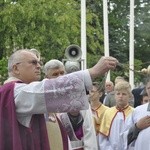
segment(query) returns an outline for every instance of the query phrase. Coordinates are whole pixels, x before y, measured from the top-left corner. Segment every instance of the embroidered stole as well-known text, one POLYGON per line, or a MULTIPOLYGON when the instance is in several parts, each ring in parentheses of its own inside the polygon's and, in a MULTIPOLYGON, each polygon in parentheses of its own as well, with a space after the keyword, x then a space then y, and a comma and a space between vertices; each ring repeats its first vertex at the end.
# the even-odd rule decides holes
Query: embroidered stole
POLYGON ((47 129, 48 137, 50 145, 50 150, 66 150, 68 149, 68 145, 67 143, 67 147, 65 146, 66 142, 68 143, 68 137, 65 137, 66 139, 64 139, 63 134, 67 134, 66 133, 62 133, 62 132, 59 119, 57 118, 55 114, 52 114, 54 115, 50 117, 54 117, 49 121, 46 121, 46 125, 47 129), (65 141, 63 140, 67 140, 65 141))
POLYGON ((82 139, 80 140, 77 138, 74 132, 74 130, 71 123, 69 118, 67 114, 68 113, 63 113, 65 114, 61 114, 60 117, 62 123, 66 130, 71 142, 71 147, 72 145, 73 150, 83 150, 84 145, 82 139))

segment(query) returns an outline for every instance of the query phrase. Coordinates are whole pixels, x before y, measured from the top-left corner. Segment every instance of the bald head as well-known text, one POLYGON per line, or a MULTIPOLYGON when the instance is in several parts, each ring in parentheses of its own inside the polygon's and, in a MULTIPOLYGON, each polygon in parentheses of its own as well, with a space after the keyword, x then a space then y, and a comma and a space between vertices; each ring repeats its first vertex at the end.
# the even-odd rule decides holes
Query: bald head
POLYGON ((21 49, 23 50, 19 50, 15 52, 9 57, 8 62, 8 72, 11 72, 13 68, 13 65, 23 60, 24 56, 24 54, 29 52, 29 50, 27 49, 21 49))
POLYGON ((39 63, 39 60, 36 55, 27 49, 21 49, 23 50, 19 50, 13 53, 10 57, 8 61, 8 70, 9 76, 15 77, 21 80, 26 83, 30 83, 30 82, 39 80, 40 78, 40 73, 41 75, 40 69, 41 67, 39 63))

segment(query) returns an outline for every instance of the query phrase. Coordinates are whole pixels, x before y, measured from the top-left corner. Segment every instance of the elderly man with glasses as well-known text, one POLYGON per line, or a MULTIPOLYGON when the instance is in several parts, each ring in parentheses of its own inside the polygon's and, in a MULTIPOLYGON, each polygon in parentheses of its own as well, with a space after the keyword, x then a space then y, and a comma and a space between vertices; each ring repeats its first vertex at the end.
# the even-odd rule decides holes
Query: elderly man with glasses
POLYGON ((76 111, 83 110, 88 108, 88 103, 86 93, 86 91, 92 89, 92 80, 104 74, 111 69, 115 69, 118 62, 115 58, 111 57, 102 57, 95 66, 89 69, 84 70, 65 75, 55 79, 46 79, 39 81, 41 77, 41 66, 38 57, 32 52, 28 50, 22 49, 17 51, 11 55, 8 61, 8 69, 9 77, 7 81, 0 89, 0 149, 3 150, 50 150, 50 145, 47 134, 45 120, 43 114, 47 112, 63 112, 76 111), (36 61, 38 63, 32 63, 36 61), (74 97, 71 96, 74 95, 74 97))

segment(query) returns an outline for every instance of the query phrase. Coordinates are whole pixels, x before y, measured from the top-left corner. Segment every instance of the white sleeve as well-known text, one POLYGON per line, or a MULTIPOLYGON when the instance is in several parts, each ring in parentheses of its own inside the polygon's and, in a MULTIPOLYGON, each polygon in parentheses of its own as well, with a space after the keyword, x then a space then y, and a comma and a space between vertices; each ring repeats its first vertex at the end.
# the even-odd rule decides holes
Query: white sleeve
POLYGON ((105 136, 99 133, 98 135, 97 135, 99 140, 99 144, 100 150, 114 150, 112 148, 109 140, 108 137, 105 136))
POLYGON ((125 127, 124 131, 120 134, 120 137, 122 141, 124 150, 132 149, 133 145, 134 147, 134 142, 136 141, 133 141, 129 146, 128 143, 128 136, 130 128, 134 125, 133 116, 134 112, 132 112, 131 115, 129 115, 125 121, 125 127))
POLYGON ((94 126, 92 114, 91 109, 91 108, 90 106, 88 110, 83 110, 79 112, 81 112, 84 119, 83 125, 83 129, 84 137, 83 135, 84 150, 98 150, 98 146, 97 139, 94 126))
POLYGON ((66 75, 59 77, 55 79, 44 79, 43 81, 37 82, 33 82, 29 84, 17 83, 15 85, 14 93, 15 101, 17 116, 21 117, 25 121, 27 116, 30 116, 30 119, 33 114, 42 114, 48 112, 46 111, 53 112, 62 112, 73 111, 77 111, 88 108, 88 101, 86 95, 86 90, 90 90, 91 87, 92 89, 92 83, 88 70, 83 70, 85 71, 80 71, 66 75))

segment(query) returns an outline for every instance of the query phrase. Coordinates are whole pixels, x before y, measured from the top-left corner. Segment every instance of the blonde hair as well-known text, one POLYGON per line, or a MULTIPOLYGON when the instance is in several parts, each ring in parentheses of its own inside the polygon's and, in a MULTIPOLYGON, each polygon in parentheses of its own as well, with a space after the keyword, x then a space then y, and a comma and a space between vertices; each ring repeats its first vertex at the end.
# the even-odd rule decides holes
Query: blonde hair
POLYGON ((131 92, 131 84, 130 86, 129 82, 125 81, 120 81, 122 82, 119 82, 115 85, 114 90, 117 91, 126 90, 129 94, 133 94, 131 92))
POLYGON ((121 82, 126 80, 123 78, 125 77, 118 76, 115 78, 115 82, 114 80, 115 84, 116 84, 121 81, 121 82))

